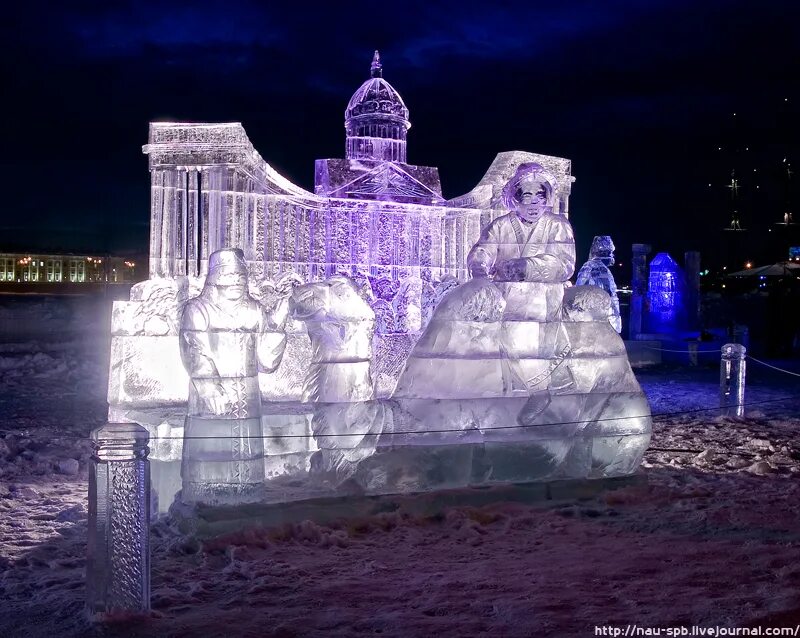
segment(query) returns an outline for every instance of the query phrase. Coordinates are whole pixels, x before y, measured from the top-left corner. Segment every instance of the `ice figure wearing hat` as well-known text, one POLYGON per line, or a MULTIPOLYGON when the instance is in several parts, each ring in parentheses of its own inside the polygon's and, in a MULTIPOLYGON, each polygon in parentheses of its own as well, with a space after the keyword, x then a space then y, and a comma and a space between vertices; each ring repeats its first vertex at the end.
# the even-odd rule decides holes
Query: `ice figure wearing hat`
POLYGON ((566 218, 551 212, 555 194, 555 180, 537 163, 522 163, 504 188, 503 201, 510 212, 497 218, 485 227, 467 259, 473 279, 451 290, 442 300, 413 350, 399 379, 394 394, 396 398, 429 399, 445 397, 455 399, 478 399, 494 397, 530 397, 519 417, 527 425, 547 408, 552 394, 569 392, 574 384, 566 359, 569 350, 561 309, 565 283, 574 271, 575 249, 571 226, 566 218))
POLYGON ((288 313, 288 296, 280 300, 272 310, 268 310, 248 294, 247 267, 241 249, 222 249, 209 257, 209 271, 202 293, 186 303, 181 323, 180 346, 182 361, 190 377, 188 409, 184 439, 182 471, 182 501, 219 503, 249 500, 264 477, 261 405, 258 377, 259 371, 272 372, 279 366, 286 344, 284 328, 288 313))
POLYGON ((483 229, 480 238, 468 255, 467 263, 474 278, 489 277, 499 289, 505 301, 500 332, 500 353, 504 361, 502 378, 502 394, 508 396, 528 394, 531 398, 519 417, 523 423, 531 422, 548 406, 551 394, 568 392, 574 384, 568 365, 561 365, 570 352, 562 321, 562 303, 565 283, 574 272, 576 255, 572 228, 565 216, 552 213, 556 193, 555 180, 537 163, 522 163, 504 188, 502 194, 503 202, 510 212, 495 219, 483 229))

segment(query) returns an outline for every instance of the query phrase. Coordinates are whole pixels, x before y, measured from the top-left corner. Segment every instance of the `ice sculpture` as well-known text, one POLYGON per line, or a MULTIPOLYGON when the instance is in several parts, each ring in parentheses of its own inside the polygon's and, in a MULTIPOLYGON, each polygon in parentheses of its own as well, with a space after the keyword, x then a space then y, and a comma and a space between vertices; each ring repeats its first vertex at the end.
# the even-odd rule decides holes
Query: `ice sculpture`
POLYGON ((682 270, 675 260, 667 253, 662 252, 657 254, 650 263, 647 298, 649 303, 648 320, 650 331, 656 333, 671 333, 683 328, 684 320, 684 306, 685 284, 682 270))
POLYGON ((577 275, 576 284, 595 286, 605 291, 609 294, 611 301, 609 321, 618 334, 622 332, 622 325, 616 283, 610 268, 615 262, 614 252, 615 247, 610 236, 595 236, 590 249, 589 260, 582 266, 577 275))
POLYGON ((315 282, 299 286, 294 289, 291 300, 292 316, 304 322, 311 341, 311 360, 305 380, 302 401, 307 402, 359 402, 374 399, 374 389, 370 370, 375 313, 359 295, 355 285, 348 277, 337 276, 322 282, 315 282))
POLYGON ((202 293, 189 301, 184 308, 180 331, 181 358, 190 377, 188 409, 185 427, 182 470, 183 502, 228 502, 251 499, 264 479, 264 455, 258 370, 274 371, 280 362, 286 345, 284 328, 288 314, 288 296, 270 312, 252 298, 247 289, 247 269, 242 251, 238 249, 222 249, 209 257, 209 271, 202 293))
POLYGON ((240 124, 152 123, 146 147, 151 173, 151 281, 135 286, 130 301, 114 305, 108 412, 113 420, 142 422, 153 435, 154 456, 173 463, 181 452, 163 444, 162 436, 179 437, 188 400, 184 454, 184 500, 248 500, 262 477, 270 499, 302 498, 351 485, 372 494, 497 481, 620 475, 634 471, 649 436, 649 410, 628 364, 622 342, 608 322, 610 298, 597 288, 567 286, 575 265, 575 248, 568 216, 572 177, 568 159, 517 151, 500 153, 472 191, 445 201, 437 168, 406 163, 410 112, 397 91, 383 77, 383 65, 376 54, 368 78, 353 95, 345 111, 346 157, 316 160, 314 192, 306 191, 279 175, 255 150, 240 124), (236 282, 226 293, 220 263, 225 262, 236 282), (179 350, 188 364, 190 384, 180 363, 179 350), (229 303, 242 309, 230 315, 222 307, 229 303), (235 390, 244 393, 242 401, 229 401, 235 390))
POLYGON ((340 483, 351 476, 358 462, 374 451, 377 434, 382 426, 382 410, 374 401, 374 385, 371 372, 372 344, 375 327, 375 313, 359 293, 356 283, 346 276, 335 276, 323 282, 309 283, 294 289, 292 300, 292 317, 304 322, 310 338, 312 353, 303 391, 303 401, 315 403, 311 424, 311 430, 319 449, 312 461, 312 471, 323 480, 332 473, 340 483))
POLYGON ((145 429, 133 423, 109 423, 92 431, 91 436, 94 451, 90 466, 87 559, 87 607, 90 614, 107 614, 144 613, 150 610, 150 469, 148 459, 148 435, 145 429))

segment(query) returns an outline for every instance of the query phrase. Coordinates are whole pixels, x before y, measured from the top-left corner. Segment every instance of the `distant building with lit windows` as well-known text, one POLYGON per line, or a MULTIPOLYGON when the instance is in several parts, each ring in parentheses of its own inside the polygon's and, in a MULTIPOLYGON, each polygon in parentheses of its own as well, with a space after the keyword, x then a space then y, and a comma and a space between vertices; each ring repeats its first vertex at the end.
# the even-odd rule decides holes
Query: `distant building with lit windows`
POLYGON ((0 286, 5 290, 13 290, 17 288, 28 288, 36 284, 131 284, 146 278, 147 269, 143 259, 105 255, 99 256, 66 254, 10 253, 0 252, 0 286))

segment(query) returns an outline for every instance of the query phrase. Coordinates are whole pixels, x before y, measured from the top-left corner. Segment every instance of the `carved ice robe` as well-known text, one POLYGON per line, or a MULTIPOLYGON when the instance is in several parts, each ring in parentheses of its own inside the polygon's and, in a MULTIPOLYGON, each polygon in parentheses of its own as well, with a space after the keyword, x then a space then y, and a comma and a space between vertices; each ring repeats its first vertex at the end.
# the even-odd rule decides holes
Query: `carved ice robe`
POLYGON ((445 296, 413 350, 399 379, 394 396, 400 398, 434 398, 444 390, 448 398, 468 398, 522 396, 552 387, 551 363, 567 344, 561 321, 564 283, 574 273, 575 249, 571 226, 565 217, 545 213, 535 224, 524 224, 512 213, 498 218, 486 227, 467 258, 469 268, 493 274, 494 280, 479 277, 457 287, 445 296), (495 266, 509 259, 524 259, 524 281, 500 281, 495 266))
POLYGON ((286 345, 286 338, 283 328, 287 314, 287 303, 283 300, 272 313, 248 296, 236 302, 218 300, 214 288, 187 302, 183 315, 180 334, 181 357, 190 377, 189 398, 185 429, 182 462, 183 498, 185 502, 230 503, 242 498, 251 501, 250 491, 264 481, 264 445, 258 371, 272 372, 278 367, 286 345))

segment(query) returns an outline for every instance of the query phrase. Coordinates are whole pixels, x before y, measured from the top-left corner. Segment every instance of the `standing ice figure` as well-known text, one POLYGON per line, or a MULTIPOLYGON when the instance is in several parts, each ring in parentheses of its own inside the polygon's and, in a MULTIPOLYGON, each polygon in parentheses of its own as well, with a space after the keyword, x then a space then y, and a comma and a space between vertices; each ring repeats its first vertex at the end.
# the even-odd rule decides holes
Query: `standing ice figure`
POLYGON ((295 288, 292 295, 292 316, 305 323, 311 342, 311 363, 308 370, 303 391, 303 401, 315 403, 311 427, 319 449, 312 460, 312 470, 340 482, 350 477, 361 460, 372 454, 383 422, 382 407, 374 401, 374 386, 371 373, 372 345, 375 328, 375 313, 360 295, 353 281, 345 276, 335 276, 325 281, 308 283, 295 288))
POLYGON ((251 500, 257 487, 264 479, 261 404, 258 371, 274 372, 280 362, 286 345, 284 327, 288 314, 288 297, 281 299, 270 312, 248 294, 246 263, 241 249, 222 249, 209 257, 209 271, 202 293, 186 303, 181 324, 180 339, 181 358, 191 378, 184 440, 182 472, 182 498, 184 502, 224 503, 251 500))
POLYGON ((317 403, 360 402, 374 399, 374 391, 371 372, 372 343, 375 323, 375 314, 368 304, 360 297, 352 280, 345 276, 334 276, 325 281, 308 283, 294 288, 291 299, 291 306, 293 318, 304 321, 311 341, 311 362, 307 373, 303 390, 302 401, 317 403))
POLYGON ((611 298, 611 312, 609 316, 609 322, 618 334, 622 332, 622 325, 616 284, 610 268, 615 262, 614 251, 615 247, 610 236, 595 236, 590 249, 589 259, 578 272, 576 285, 587 285, 599 287, 607 292, 611 298))
POLYGON ((503 189, 503 202, 510 212, 495 219, 482 232, 479 240, 469 253, 467 261, 472 277, 491 277, 506 301, 500 338, 500 347, 503 358, 503 394, 507 396, 526 394, 531 397, 518 418, 522 424, 530 423, 549 405, 552 394, 568 392, 574 384, 568 365, 561 365, 571 349, 561 322, 561 308, 565 283, 575 270, 575 248, 572 228, 566 217, 552 213, 555 196, 555 180, 537 163, 522 163, 503 189))

